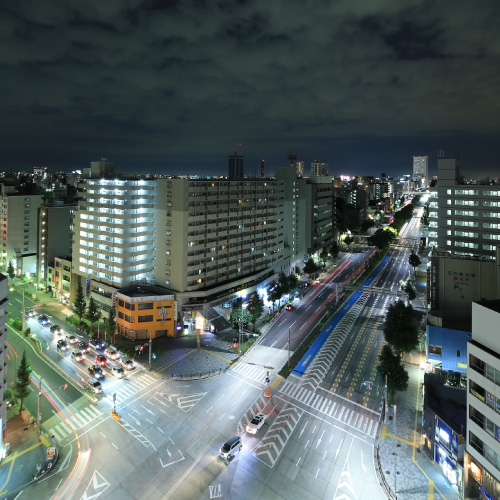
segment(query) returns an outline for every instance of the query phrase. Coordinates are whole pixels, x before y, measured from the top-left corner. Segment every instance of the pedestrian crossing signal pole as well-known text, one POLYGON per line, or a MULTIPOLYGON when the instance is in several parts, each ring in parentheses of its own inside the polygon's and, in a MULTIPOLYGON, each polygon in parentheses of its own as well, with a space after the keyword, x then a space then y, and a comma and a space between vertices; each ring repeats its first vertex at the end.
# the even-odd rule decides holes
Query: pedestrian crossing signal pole
POLYGON ((269 398, 270 397, 272 396, 269 386, 269 384, 267 384, 266 387, 265 396, 269 398))
POLYGON ((117 414, 116 409, 116 393, 113 393, 113 407, 112 416, 115 420, 120 421, 121 419, 121 417, 117 414))

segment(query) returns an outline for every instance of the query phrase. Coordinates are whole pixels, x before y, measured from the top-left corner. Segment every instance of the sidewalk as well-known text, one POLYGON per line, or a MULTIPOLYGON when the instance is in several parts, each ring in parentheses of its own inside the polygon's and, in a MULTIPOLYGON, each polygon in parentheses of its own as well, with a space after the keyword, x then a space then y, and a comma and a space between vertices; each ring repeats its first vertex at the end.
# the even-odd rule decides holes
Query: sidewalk
POLYGON ((409 383, 407 391, 396 394, 396 407, 390 405, 386 421, 382 426, 379 444, 379 451, 381 471, 393 495, 391 498, 395 498, 407 500, 422 500, 436 498, 441 498, 445 500, 458 500, 459 496, 455 488, 452 488, 436 463, 431 461, 420 449, 423 443, 421 429, 423 401, 423 390, 424 370, 420 367, 425 357, 423 353, 415 351, 405 356, 405 367, 409 375, 409 383))
POLYGON ((0 464, 0 496, 10 493, 32 482, 37 471, 38 467, 42 468, 45 463, 47 454, 47 448, 51 445, 45 436, 37 436, 36 427, 32 424, 25 424, 28 417, 28 412, 23 411, 23 416, 16 414, 7 420, 6 435, 4 443, 10 443, 10 452, 0 464))

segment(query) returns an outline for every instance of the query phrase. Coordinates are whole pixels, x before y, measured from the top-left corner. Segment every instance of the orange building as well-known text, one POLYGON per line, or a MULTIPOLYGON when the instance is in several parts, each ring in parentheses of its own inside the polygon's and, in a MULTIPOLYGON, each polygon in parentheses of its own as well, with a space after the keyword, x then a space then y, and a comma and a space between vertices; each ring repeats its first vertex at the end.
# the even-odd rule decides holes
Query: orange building
POLYGON ((116 302, 116 311, 117 333, 131 339, 144 339, 155 338, 165 336, 174 338, 176 329, 177 305, 174 295, 169 294, 167 290, 158 286, 148 285, 126 287, 118 290, 116 302))

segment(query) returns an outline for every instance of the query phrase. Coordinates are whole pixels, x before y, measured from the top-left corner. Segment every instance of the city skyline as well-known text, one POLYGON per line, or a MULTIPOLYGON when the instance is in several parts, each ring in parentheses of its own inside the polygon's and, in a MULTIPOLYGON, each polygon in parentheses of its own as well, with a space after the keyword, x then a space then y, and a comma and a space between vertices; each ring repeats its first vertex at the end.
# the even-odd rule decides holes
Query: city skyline
POLYGON ((254 1, 215 6, 172 2, 165 9, 156 3, 137 1, 90 5, 70 1, 63 6, 22 3, 3 7, 2 91, 10 98, 3 100, 3 152, 0 170, 26 170, 38 165, 67 171, 88 166, 89 162, 105 156, 115 163, 117 172, 218 175, 227 175, 227 158, 236 147, 246 158, 245 173, 259 175, 261 158, 266 159, 266 175, 287 164, 287 155, 292 149, 305 164, 306 176, 313 161, 328 162, 331 175, 400 175, 411 173, 413 155, 429 155, 429 175, 435 174, 438 149, 453 157, 460 150, 464 175, 494 176, 498 166, 495 146, 499 129, 495 96, 499 81, 494 62, 495 16, 500 7, 491 1, 482 4, 480 10, 468 4, 450 11, 444 5, 412 3, 310 5, 306 6, 254 1))

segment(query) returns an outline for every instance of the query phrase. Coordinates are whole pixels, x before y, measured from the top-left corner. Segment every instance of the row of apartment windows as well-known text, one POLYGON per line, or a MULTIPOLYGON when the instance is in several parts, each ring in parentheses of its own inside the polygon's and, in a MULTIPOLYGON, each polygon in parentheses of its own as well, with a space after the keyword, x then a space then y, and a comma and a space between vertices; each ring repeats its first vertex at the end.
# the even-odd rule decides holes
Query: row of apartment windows
MULTIPOLYGON (((151 322, 155 321, 153 315, 145 315, 143 316, 139 316, 137 317, 138 323, 145 322, 151 322)), ((129 323, 135 323, 135 318, 125 314, 119 311, 118 316, 119 318, 124 320, 129 323)), ((160 317, 161 318, 157 318, 157 321, 171 321, 171 318, 166 318, 164 319, 160 317)))
POLYGON ((469 443, 475 450, 489 461, 496 469, 500 470, 500 455, 494 452, 494 450, 487 445, 477 436, 473 432, 469 431, 469 443))
MULTIPOLYGON (((474 189, 456 189, 455 191, 455 195, 475 196, 479 194, 479 191, 474 189)), ((500 196, 500 190, 485 190, 480 193, 484 196, 500 196)), ((452 190, 451 189, 447 189, 447 195, 451 195, 452 194, 452 190)))
POLYGON ((477 372, 488 379, 495 382, 496 385, 500 386, 500 370, 496 369, 479 358, 470 353, 469 358, 469 366, 477 372))
POLYGON ((489 419, 473 406, 469 404, 469 417, 473 422, 491 435, 496 439, 499 440, 495 432, 495 423, 489 419))

